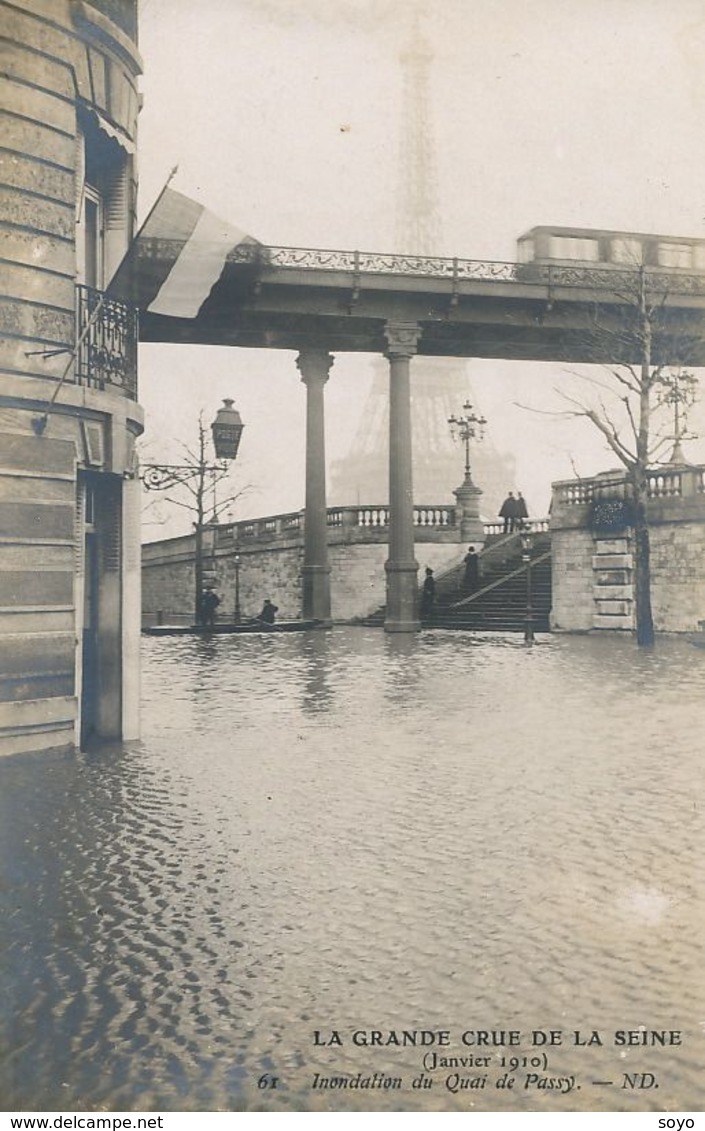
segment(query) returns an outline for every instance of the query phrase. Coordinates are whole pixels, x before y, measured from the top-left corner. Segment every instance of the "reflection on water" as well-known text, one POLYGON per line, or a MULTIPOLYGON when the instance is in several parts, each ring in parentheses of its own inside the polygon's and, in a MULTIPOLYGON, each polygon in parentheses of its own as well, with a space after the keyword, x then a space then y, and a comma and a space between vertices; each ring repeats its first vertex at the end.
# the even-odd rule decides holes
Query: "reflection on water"
POLYGON ((300 635, 149 639, 144 644, 144 738, 140 744, 90 755, 22 756, 0 763, 3 951, 1 1099, 9 1110, 400 1109, 691 1110, 703 1107, 702 846, 702 693, 705 653, 676 640, 639 655, 631 641, 546 637, 531 650, 519 638, 428 632, 412 638, 354 629, 300 635), (312 1076, 378 1071, 410 1082, 420 1069, 419 1049, 353 1047, 350 1030, 420 1028, 600 1031, 604 1046, 551 1053, 554 1074, 582 1074, 582 1089, 564 1098, 550 1091, 447 1091, 440 1071, 431 1091, 313 1091, 312 1076), (611 1033, 641 1027, 683 1031, 681 1047, 651 1050, 615 1048, 611 1033), (622 1080, 624 1072, 654 1072, 660 1089, 635 1092, 591 1085, 594 1078, 622 1080), (340 1030, 344 1048, 314 1047, 315 1030, 340 1030), (265 1095, 256 1083, 263 1072, 277 1074, 279 1086, 265 1095))

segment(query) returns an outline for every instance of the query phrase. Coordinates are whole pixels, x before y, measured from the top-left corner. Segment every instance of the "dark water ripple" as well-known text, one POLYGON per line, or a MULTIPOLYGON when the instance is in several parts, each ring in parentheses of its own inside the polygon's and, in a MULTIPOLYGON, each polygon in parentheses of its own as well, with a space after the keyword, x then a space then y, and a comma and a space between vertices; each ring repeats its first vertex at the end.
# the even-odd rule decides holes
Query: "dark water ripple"
POLYGON ((0 1098, 5 1109, 73 1110, 326 1109, 342 1100, 308 1088, 314 1072, 380 1071, 409 1078, 419 1071, 419 1050, 314 1049, 313 1029, 449 1027, 457 1034, 468 1028, 681 1029, 684 1046, 648 1054, 611 1047, 551 1054, 555 1072, 614 1073, 658 1069, 660 1090, 648 1093, 585 1090, 563 1100, 551 1094, 447 1093, 440 1084, 434 1093, 346 1093, 343 1104, 351 1110, 376 1108, 683 1110, 702 1108, 704 983, 699 956, 703 927, 702 689, 705 653, 673 640, 642 656, 629 641, 549 637, 531 651, 515 638, 426 633, 408 640, 359 629, 306 636, 152 640, 145 641, 145 731, 142 743, 93 755, 22 756, 0 763, 3 945, 0 1098), (256 1084, 262 1072, 276 1072, 281 1088, 263 1096, 256 1084))

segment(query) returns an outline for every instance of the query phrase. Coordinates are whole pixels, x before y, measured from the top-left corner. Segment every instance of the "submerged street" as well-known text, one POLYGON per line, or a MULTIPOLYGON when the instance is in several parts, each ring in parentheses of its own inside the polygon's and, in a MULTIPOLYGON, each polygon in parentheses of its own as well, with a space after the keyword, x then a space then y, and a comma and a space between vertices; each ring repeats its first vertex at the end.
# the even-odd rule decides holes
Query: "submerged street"
POLYGON ((639 653, 631 639, 547 636, 528 649, 520 637, 438 632, 399 636, 340 627, 328 633, 143 639, 143 740, 128 747, 78 755, 22 755, 0 762, 2 890, 2 1047, 0 1097, 9 1110, 484 1110, 702 1110, 705 996, 700 955, 703 926, 702 693, 705 653, 681 639, 661 639, 653 652, 639 653), (491 1064, 458 1069, 458 1079, 488 1077, 485 1085, 448 1084, 452 1072, 438 1061, 424 1062, 433 1087, 411 1088, 429 1048, 405 1047, 388 1036, 403 1031, 451 1031, 450 1047, 431 1047, 436 1054, 489 1056, 491 1064), (496 1088, 501 1056, 546 1055, 541 1068, 518 1065, 515 1090, 496 1088), (483 1050, 476 1032, 522 1032, 518 1048, 495 1036, 483 1050), (530 1044, 533 1030, 564 1032, 557 1048, 530 1044), (651 1031, 680 1033, 679 1041, 651 1041, 651 1031), (615 1040, 616 1031, 647 1034, 642 1040, 615 1040), (637 1088, 622 1085, 624 1073, 642 1078, 637 1088), (541 1078, 574 1082, 540 1086, 541 1078))

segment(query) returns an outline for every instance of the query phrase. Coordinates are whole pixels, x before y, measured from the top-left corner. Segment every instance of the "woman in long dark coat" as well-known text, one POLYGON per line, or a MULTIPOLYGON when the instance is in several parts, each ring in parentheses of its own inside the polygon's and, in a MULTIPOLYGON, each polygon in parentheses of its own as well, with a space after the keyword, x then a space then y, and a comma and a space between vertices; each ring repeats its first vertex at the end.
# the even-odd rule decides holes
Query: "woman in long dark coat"
POLYGON ((422 589, 420 608, 420 615, 422 619, 429 619, 433 614, 435 602, 435 580, 433 576, 433 571, 430 567, 426 567, 425 574, 425 578, 422 589))
POLYGON ((464 594, 470 594, 476 591, 479 587, 479 557, 476 552, 474 546, 470 546, 467 554, 464 559, 465 567, 462 586, 464 594))

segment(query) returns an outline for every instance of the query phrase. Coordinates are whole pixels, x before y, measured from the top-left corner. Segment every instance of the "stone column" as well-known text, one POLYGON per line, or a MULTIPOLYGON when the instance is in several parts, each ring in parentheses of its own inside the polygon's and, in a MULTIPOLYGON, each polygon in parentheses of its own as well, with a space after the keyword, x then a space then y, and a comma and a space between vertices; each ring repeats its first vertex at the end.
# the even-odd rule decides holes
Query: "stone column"
POLYGON ((327 626, 331 625, 330 569, 328 563, 325 464, 324 389, 334 357, 324 350, 304 350, 299 354, 296 363, 307 391, 306 446, 306 486, 304 540, 304 563, 302 569, 303 619, 314 619, 327 626))
POLYGON ((417 609, 418 567, 414 554, 410 372, 410 359, 415 354, 421 331, 416 322, 388 322, 384 328, 388 346, 386 353, 390 364, 389 461, 389 557, 385 565, 387 580, 387 595, 385 632, 414 632, 420 628, 417 609))

